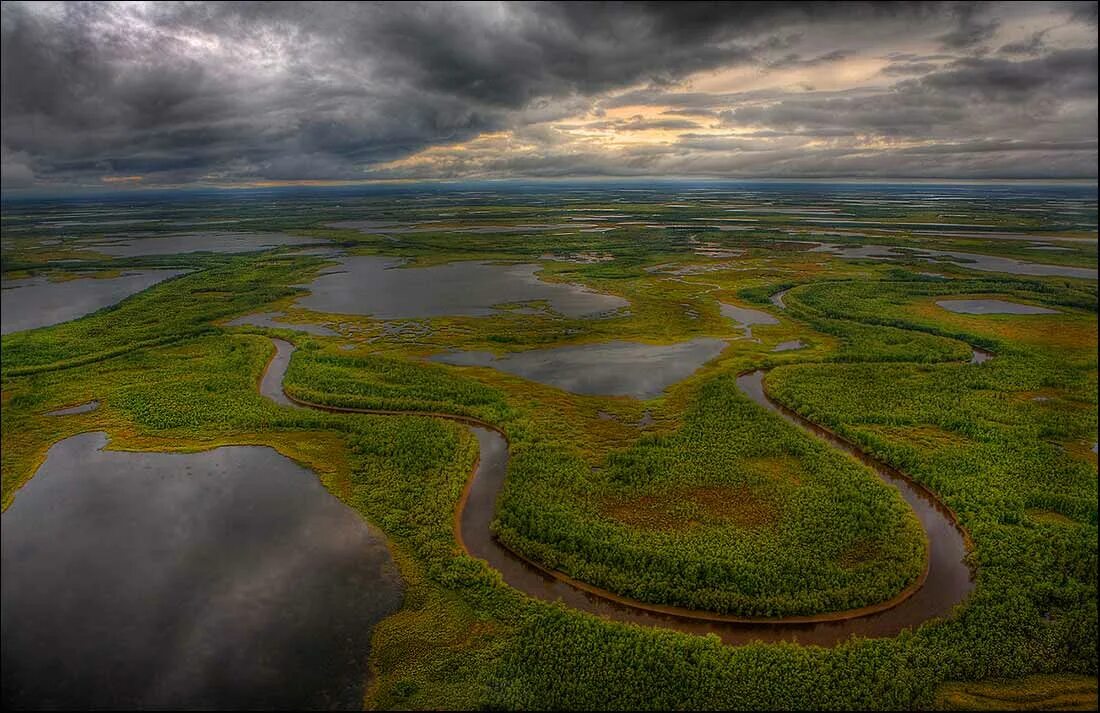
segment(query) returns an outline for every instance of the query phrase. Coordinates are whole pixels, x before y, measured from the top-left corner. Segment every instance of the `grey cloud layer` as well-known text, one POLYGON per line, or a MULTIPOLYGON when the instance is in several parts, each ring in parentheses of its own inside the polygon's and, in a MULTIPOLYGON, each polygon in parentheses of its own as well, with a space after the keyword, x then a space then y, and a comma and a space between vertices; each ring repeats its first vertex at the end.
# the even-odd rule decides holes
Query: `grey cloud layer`
POLYGON ((2 5, 2 154, 4 187, 97 182, 103 175, 142 175, 148 183, 216 182, 482 175, 636 175, 651 172, 709 175, 906 175, 992 175, 1096 175, 1096 46, 1053 46, 1044 29, 1068 23, 1096 27, 1096 3, 997 5, 985 3, 470 3, 315 3, 67 4, 54 7, 7 2, 2 5), (927 53, 894 57, 878 85, 837 92, 788 89, 730 93, 687 92, 679 83, 693 73, 736 67, 773 71, 811 71, 853 58, 885 54, 884 44, 918 35, 927 39, 927 53), (556 121, 588 114, 589 128, 636 134, 646 130, 684 131, 678 140, 658 146, 582 150, 555 128, 556 121), (512 155, 478 153, 392 169, 381 164, 495 132, 512 132, 527 148, 512 155), (919 154, 865 144, 866 137, 936 141, 942 150, 919 154), (1038 23, 1027 37, 990 47, 998 29, 1025 22, 1038 23), (632 120, 599 120, 599 113, 628 105, 644 109, 632 120), (743 139, 692 135, 704 126, 738 128, 743 139), (963 147, 980 141, 997 148, 975 153, 963 147))

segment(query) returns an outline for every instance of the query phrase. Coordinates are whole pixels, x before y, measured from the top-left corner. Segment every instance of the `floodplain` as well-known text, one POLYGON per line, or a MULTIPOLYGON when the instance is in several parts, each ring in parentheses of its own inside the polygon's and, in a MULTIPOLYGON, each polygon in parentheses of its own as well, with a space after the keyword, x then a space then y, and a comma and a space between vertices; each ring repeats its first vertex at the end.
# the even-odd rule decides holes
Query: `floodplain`
POLYGON ((241 191, 234 198, 131 196, 126 203, 24 200, 3 204, 3 684, 5 706, 491 708, 956 708, 1002 700, 1095 701, 1097 546, 1097 206, 1095 186, 696 183, 241 191), (105 283, 137 275, 163 276, 59 314, 53 299, 27 290, 105 283), (51 663, 62 651, 73 675, 51 700, 51 663), (257 586, 265 591, 252 617, 235 616, 257 586), (114 641, 110 659, 87 654, 114 641), (245 653, 264 650, 267 669, 245 653))

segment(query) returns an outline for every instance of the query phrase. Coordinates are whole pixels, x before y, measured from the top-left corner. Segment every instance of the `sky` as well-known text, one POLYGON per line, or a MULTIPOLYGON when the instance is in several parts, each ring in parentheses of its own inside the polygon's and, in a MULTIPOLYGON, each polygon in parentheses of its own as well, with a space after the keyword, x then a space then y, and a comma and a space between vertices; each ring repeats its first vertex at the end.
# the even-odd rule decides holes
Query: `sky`
POLYGON ((726 179, 786 178, 1095 179, 1097 175, 1097 3, 1093 2, 551 3, 504 2, 438 3, 31 3, 2 3, 2 84, 0 152, 3 192, 161 187, 321 184, 362 181, 688 177, 726 179))

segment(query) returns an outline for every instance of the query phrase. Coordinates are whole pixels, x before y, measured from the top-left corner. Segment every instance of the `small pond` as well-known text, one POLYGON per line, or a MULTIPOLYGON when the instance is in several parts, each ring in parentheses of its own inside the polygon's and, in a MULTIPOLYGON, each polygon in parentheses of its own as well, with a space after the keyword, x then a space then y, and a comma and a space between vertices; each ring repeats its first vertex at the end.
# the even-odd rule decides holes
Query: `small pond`
POLYGON ((694 340, 668 345, 653 345, 622 341, 615 341, 518 352, 499 357, 487 352, 459 352, 434 355, 431 360, 455 365, 486 366, 575 393, 589 395, 628 396, 640 399, 656 398, 669 386, 688 377, 703 365, 720 354, 727 344, 721 339, 699 338, 694 340))
POLYGON ((720 303, 721 314, 742 326, 757 325, 772 325, 779 324, 779 319, 769 313, 759 310, 741 307, 725 303, 720 303))
POLYGON ((776 325, 780 323, 776 317, 764 311, 737 306, 725 303, 719 303, 722 316, 730 319, 745 330, 745 336, 752 338, 752 325, 776 325))
POLYGON ((93 400, 84 403, 51 411, 45 414, 51 416, 59 416, 76 415, 91 412, 97 410, 100 404, 99 400, 93 400))

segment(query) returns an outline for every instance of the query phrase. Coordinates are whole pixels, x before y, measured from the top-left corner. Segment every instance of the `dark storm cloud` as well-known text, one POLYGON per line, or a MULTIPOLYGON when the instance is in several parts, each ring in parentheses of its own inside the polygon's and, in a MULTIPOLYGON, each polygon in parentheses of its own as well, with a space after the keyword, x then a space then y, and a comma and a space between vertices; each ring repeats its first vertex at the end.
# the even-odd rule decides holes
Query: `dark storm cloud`
POLYGON ((985 16, 986 8, 979 4, 965 3, 960 3, 955 10, 958 23, 955 28, 937 38, 945 49, 963 49, 973 47, 989 39, 993 36, 1000 24, 998 20, 985 16))
POLYGON ((1094 27, 1097 26, 1098 16, 1098 3, 1094 1, 1078 1, 1068 3, 1070 12, 1070 16, 1073 20, 1086 23, 1094 27))
POLYGON ((948 138, 955 136, 1002 134, 1022 136, 1048 125, 1060 131, 1064 117, 1048 110, 1075 101, 1092 101, 1092 114, 1095 118, 1097 50, 1092 49, 1055 52, 1041 58, 1016 62, 997 58, 966 58, 916 79, 905 80, 884 91, 873 93, 859 92, 785 97, 777 101, 747 101, 743 98, 729 98, 732 104, 748 104, 720 113, 720 118, 728 125, 762 126, 805 132, 828 131, 853 135, 869 133, 887 137, 948 138))
POLYGON ((782 69, 800 67, 814 67, 844 59, 856 55, 855 51, 843 49, 838 49, 813 57, 805 58, 796 53, 791 53, 778 60, 768 62, 767 66, 771 68, 782 69))
POLYGON ((999 48, 998 52, 1002 54, 1019 55, 1036 55, 1040 54, 1047 49, 1044 38, 1049 30, 1043 30, 1031 34, 1027 39, 1006 44, 999 48))
MULTIPOLYGON (((1059 116, 1065 130, 1080 131, 1095 114, 1095 48, 1056 48, 1042 32, 1031 46, 1022 38, 1002 43, 995 60, 979 52, 1005 26, 1004 14, 1050 15, 1049 27, 1064 22, 1096 25, 1096 3, 1033 5, 1024 9, 983 3, 281 3, 79 3, 48 5, 5 2, 2 6, 2 151, 4 188, 96 182, 112 174, 143 176, 146 183, 231 182, 263 180, 354 179, 380 175, 379 165, 504 131, 533 148, 530 154, 495 161, 493 165, 528 174, 634 173, 720 152, 721 140, 685 139, 671 149, 638 147, 601 158, 569 146, 569 137, 549 127, 569 117, 595 118, 624 106, 655 107, 635 119, 603 119, 604 129, 625 132, 699 130, 701 120, 749 124, 757 139, 792 137, 933 136, 959 143, 980 129, 996 140, 1051 140, 1059 116), (743 92, 692 91, 680 83, 694 73, 745 67, 766 72, 810 71, 856 59, 915 36, 926 37, 927 52, 897 53, 881 76, 903 78, 897 85, 801 93, 780 88, 743 92), (981 119, 990 106, 1011 105, 999 124, 981 119)), ((814 153, 803 150, 800 158, 774 155, 783 165, 807 165, 814 153)), ((822 156, 824 168, 845 165, 841 158, 822 156)), ((461 160, 445 160, 449 171, 462 172, 461 160)))
POLYGON ((1016 62, 1000 59, 973 58, 961 60, 942 71, 931 74, 905 86, 931 93, 942 92, 958 98, 973 98, 997 102, 1035 100, 1057 100, 1095 98, 1097 91, 1097 48, 1057 51, 1043 58, 1016 62))

